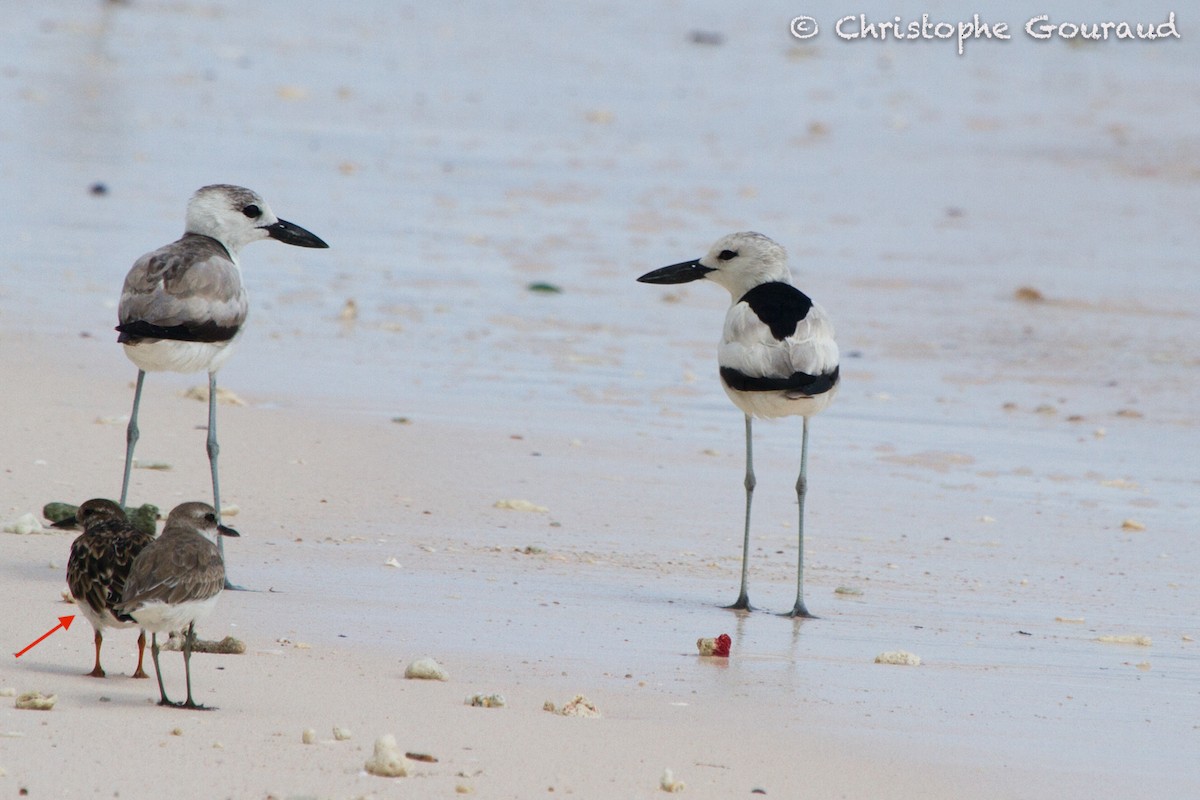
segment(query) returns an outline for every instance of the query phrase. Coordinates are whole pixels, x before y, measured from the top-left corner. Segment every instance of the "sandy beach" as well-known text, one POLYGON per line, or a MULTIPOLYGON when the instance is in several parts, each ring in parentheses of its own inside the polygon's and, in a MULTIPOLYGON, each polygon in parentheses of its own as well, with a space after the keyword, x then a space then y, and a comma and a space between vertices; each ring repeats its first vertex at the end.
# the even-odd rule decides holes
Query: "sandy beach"
MULTIPOLYGON (((226 545, 230 576, 251 591, 224 593, 200 635, 244 641, 244 655, 195 655, 192 688, 209 713, 158 708, 154 681, 132 680, 136 634, 113 630, 104 641, 105 680, 89 678, 93 633, 83 618, 0 668, 0 690, 58 695, 52 711, 20 710, 0 695, 0 794, 46 798, 658 797, 668 768, 687 797, 940 798, 1185 797, 1200 793, 1196 563, 1200 286, 1194 268, 1200 50, 1181 16, 1179 40, 1088 43, 1032 40, 1004 3, 934 8, 939 18, 1010 19, 1013 40, 954 43, 838 40, 830 12, 813 40, 792 37, 787 22, 805 9, 607 5, 588 14, 532 3, 463 12, 368 3, 335 11, 322 5, 133 2, 14 9, 0 60, 0 91, 13 113, 0 126, 0 169, 11 198, 0 224, 0 365, 5 426, 0 439, 0 524, 7 526, 46 504, 118 493, 134 371, 115 342, 115 306, 123 274, 139 255, 179 235, 186 197, 206 182, 244 183, 332 246, 318 253, 261 242, 242 252, 252 317, 220 380, 241 402, 220 406, 222 497, 241 538, 226 545), (757 228, 788 247, 797 283, 829 310, 838 329, 844 383, 834 407, 812 421, 806 549, 809 621, 781 619, 794 594, 798 419, 758 424, 750 593, 760 612, 732 614, 741 556, 743 421, 717 384, 713 350, 728 297, 716 286, 649 287, 633 282, 645 270, 699 256, 721 233, 757 228), (389 733, 404 751, 432 756, 399 779, 365 773, 375 740, 389 733), (432 656, 450 680, 405 680, 406 664, 432 656), (698 657, 696 639, 730 634, 729 659, 698 657), (579 694, 599 708, 599 719, 550 714, 579 694), (920 656, 920 666, 877 665, 876 656, 901 649, 920 656), (466 706, 475 693, 504 695, 504 708, 466 706)), ((204 404, 183 394, 203 376, 154 374, 147 379, 132 503, 210 500, 204 404)), ((74 611, 62 598, 71 532, 0 533, 0 634, 14 653, 74 611)), ((162 654, 169 693, 182 696, 182 656, 162 654)), ((1054 2, 1054 19, 1093 19, 1089 3, 1054 2)))

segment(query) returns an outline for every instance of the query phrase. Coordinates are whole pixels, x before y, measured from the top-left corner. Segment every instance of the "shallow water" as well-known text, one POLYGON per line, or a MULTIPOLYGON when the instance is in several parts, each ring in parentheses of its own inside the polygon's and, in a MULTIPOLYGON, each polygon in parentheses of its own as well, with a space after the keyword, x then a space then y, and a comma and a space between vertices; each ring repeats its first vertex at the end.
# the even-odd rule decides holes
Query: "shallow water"
MULTIPOLYGON (((631 504, 630 482, 662 504, 654 544, 594 525, 567 532, 567 553, 598 549, 616 566, 495 565, 508 584, 468 576, 438 605, 431 648, 495 650, 520 642, 556 668, 657 674, 677 656, 677 640, 732 627, 738 652, 762 654, 707 677, 767 702, 782 690, 816 703, 859 703, 883 731, 891 718, 1023 758, 1045 758, 1046 742, 1081 736, 1061 767, 1124 763, 1126 775, 1167 773, 1196 748, 1196 619, 1197 375, 1194 193, 1200 170, 1195 130, 1200 52, 1193 37, 1154 43, 977 43, 960 59, 948 43, 797 42, 785 28, 798 9, 774 3, 747 14, 716 3, 680 7, 614 3, 584 13, 556 3, 459 9, 364 2, 334 10, 324 4, 128 3, 14 6, 0 35, 0 168, 9 208, 0 218, 0 349, 16 328, 111 337, 121 277, 138 255, 179 235, 187 196, 206 182, 239 182, 263 192, 277 213, 326 238, 328 252, 257 243, 242 253, 252 319, 221 381, 258 404, 525 430, 628 444, 620 500, 631 504), (798 283, 832 313, 845 359, 838 403, 813 423, 813 607, 833 617, 778 645, 789 624, 760 614, 739 622, 712 608, 722 588, 696 581, 695 566, 639 580, 638 554, 670 552, 682 564, 737 557, 742 423, 715 382, 714 347, 727 298, 717 286, 649 287, 633 282, 644 270, 698 256, 721 233, 759 229, 788 246, 798 283), (911 686, 869 660, 893 638, 934 664, 911 686), (1092 642, 1105 632, 1153 635, 1148 655, 1092 642), (570 609, 605 604, 615 623, 579 630, 570 609), (483 606, 494 624, 464 640, 456 623, 483 606), (553 654, 562 636, 596 637, 586 654, 553 654), (734 530, 689 545, 691 532, 717 518, 734 530), (833 597, 838 580, 871 588, 860 601, 833 597), (694 43, 692 30, 720 32, 723 44, 694 43), (1015 299, 1021 285, 1041 291, 1042 303, 1015 299), (537 587, 532 595, 498 590, 514 581, 537 587), (562 293, 531 293, 532 282, 554 283, 562 293), (627 653, 619 669, 595 653, 627 653), (1146 533, 1121 530, 1125 518, 1146 524, 1146 533), (1053 619, 1087 617, 1086 631, 1053 619), (357 320, 338 319, 353 298, 357 320)), ((759 424, 756 581, 772 608, 790 604, 792 501, 798 425, 759 424)), ((325 590, 370 609, 385 577, 350 564, 325 590)), ((409 577, 437 597, 445 576, 434 561, 409 577)), ((1092 3, 1055 3, 1055 17, 1092 18, 1092 3)), ((1017 14, 998 1, 969 9, 1017 24, 1017 14)), ((404 633, 364 624, 353 633, 364 642, 404 633)), ((97 399, 106 414, 124 413, 127 397, 97 399)), ((113 344, 111 369, 133 371, 113 344)), ((338 620, 310 622, 333 638, 338 620)), ((283 564, 272 578, 301 584, 283 564)))

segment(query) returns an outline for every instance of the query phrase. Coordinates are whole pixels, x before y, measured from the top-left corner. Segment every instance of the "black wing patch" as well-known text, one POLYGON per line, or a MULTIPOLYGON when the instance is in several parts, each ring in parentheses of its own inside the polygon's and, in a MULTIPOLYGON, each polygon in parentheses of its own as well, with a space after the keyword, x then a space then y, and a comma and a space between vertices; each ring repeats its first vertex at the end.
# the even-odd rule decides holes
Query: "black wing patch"
POLYGON ((810 298, 792 285, 780 282, 770 282, 756 286, 741 297, 739 302, 747 303, 758 318, 769 327, 774 338, 781 341, 794 334, 798 323, 805 319, 813 304, 810 298))
POLYGON ((720 367, 720 376, 723 382, 733 390, 747 392, 784 391, 812 397, 829 391, 838 383, 840 367, 836 365, 831 372, 815 376, 802 372, 796 372, 787 377, 760 377, 750 376, 736 369, 728 367, 720 367))
POLYGON ((238 333, 240 326, 225 326, 212 321, 195 324, 183 324, 171 326, 161 326, 141 320, 136 320, 116 326, 116 330, 120 332, 118 343, 136 344, 145 339, 166 339, 170 340, 213 343, 231 341, 238 333))

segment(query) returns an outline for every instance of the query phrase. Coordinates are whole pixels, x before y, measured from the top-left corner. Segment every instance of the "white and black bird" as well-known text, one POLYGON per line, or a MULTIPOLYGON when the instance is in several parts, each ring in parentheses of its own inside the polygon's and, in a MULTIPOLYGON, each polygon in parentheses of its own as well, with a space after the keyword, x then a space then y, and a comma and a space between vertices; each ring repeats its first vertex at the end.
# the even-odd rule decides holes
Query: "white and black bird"
MULTIPOLYGON (((81 612, 94 628, 95 663, 90 677, 105 677, 100 657, 104 629, 138 627, 137 622, 128 615, 117 611, 133 562, 138 554, 154 540, 154 535, 139 529, 129 522, 123 509, 111 500, 98 498, 86 501, 78 508, 75 517, 56 524, 60 528, 74 521, 84 532, 73 541, 67 567, 67 584, 81 612)), ((148 678, 143 668, 145 630, 139 632, 137 668, 131 677, 148 678)))
POLYGON ((240 249, 249 243, 269 238, 300 247, 325 248, 329 245, 310 232, 276 216, 259 194, 236 185, 209 185, 198 190, 187 205, 185 234, 179 240, 140 257, 126 276, 119 304, 118 342, 123 345, 125 354, 138 368, 134 400, 127 432, 127 446, 119 504, 126 504, 134 451, 139 435, 137 419, 146 371, 207 372, 209 377, 207 449, 213 486, 213 507, 220 513, 216 416, 216 373, 227 359, 247 317, 248 303, 238 256, 240 249))
POLYGON ((219 523, 213 507, 202 502, 187 502, 176 507, 169 514, 161 535, 142 550, 134 560, 117 610, 132 617, 144 629, 152 632, 151 652, 160 691, 160 705, 199 709, 205 708, 193 701, 190 676, 190 659, 195 640, 195 624, 211 613, 225 584, 224 562, 217 542, 220 536, 239 536, 238 532, 219 523), (186 629, 183 648, 187 691, 185 703, 174 703, 168 699, 161 674, 157 633, 176 631, 186 629))
POLYGON ((752 453, 752 418, 803 417, 800 469, 796 490, 799 508, 797 592, 794 607, 786 616, 811 617, 803 600, 804 512, 807 483, 808 419, 829 406, 839 386, 839 357, 832 324, 822 308, 792 284, 784 248, 763 234, 742 231, 719 239, 704 257, 651 271, 637 279, 644 283, 677 284, 706 278, 726 288, 732 297, 717 355, 721 383, 729 397, 745 413, 746 465, 745 481, 746 499, 743 559, 739 596, 730 609, 751 610, 747 582, 751 500, 755 484, 752 453))

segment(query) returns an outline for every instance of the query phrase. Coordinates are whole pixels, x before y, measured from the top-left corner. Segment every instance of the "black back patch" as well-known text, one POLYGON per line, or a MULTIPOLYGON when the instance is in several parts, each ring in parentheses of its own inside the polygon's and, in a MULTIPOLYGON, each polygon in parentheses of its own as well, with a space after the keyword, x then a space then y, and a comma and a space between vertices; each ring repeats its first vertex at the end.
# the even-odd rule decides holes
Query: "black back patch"
POLYGON ((770 391, 782 391, 810 397, 822 394, 831 390, 838 384, 840 367, 836 365, 831 372, 819 375, 812 375, 802 372, 796 372, 786 377, 760 377, 750 376, 736 369, 728 367, 720 367, 720 376, 723 382, 733 390, 745 392, 770 391))
POLYGON ((798 323, 806 317, 813 304, 810 298, 792 285, 780 282, 770 282, 756 286, 741 297, 739 302, 747 303, 758 318, 769 327, 774 338, 781 341, 794 334, 798 323))
POLYGON ((140 320, 136 320, 116 326, 120 334, 118 338, 119 343, 135 344, 146 339, 162 339, 211 343, 226 342, 233 339, 239 331, 239 326, 224 326, 212 321, 194 324, 183 324, 171 326, 161 326, 140 320))

